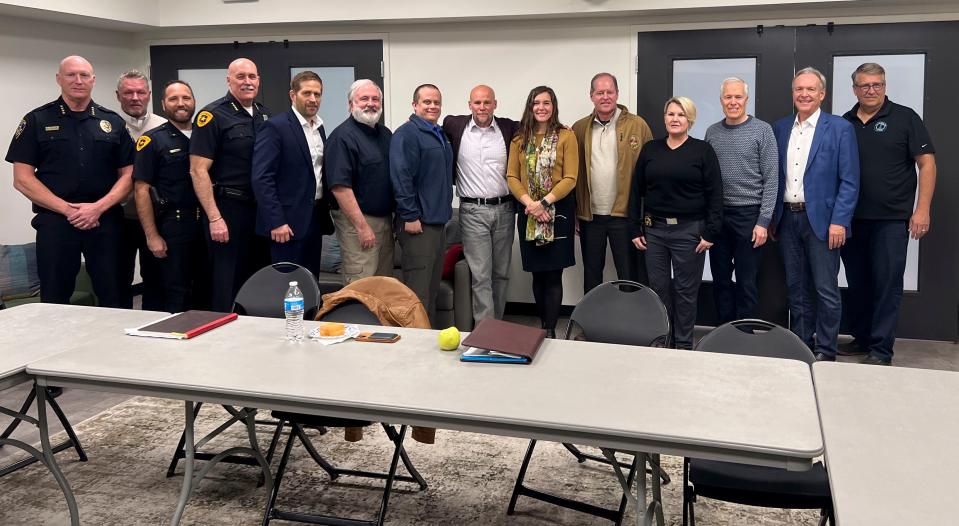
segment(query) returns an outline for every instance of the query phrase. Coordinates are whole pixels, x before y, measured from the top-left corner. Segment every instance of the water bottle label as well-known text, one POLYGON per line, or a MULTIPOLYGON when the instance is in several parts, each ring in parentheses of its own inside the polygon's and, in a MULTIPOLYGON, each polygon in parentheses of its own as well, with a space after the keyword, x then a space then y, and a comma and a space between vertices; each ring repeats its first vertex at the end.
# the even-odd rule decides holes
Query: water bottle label
POLYGON ((284 307, 286 311, 302 311, 304 308, 304 299, 285 299, 284 302, 284 307))

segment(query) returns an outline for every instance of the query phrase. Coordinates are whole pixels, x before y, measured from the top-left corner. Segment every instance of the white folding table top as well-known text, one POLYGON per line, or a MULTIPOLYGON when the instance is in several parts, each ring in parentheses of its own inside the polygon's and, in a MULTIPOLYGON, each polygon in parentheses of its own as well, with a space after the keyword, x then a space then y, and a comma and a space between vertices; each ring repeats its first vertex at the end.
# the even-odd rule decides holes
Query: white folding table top
MULTIPOLYGON (((804 469, 823 450, 809 366, 795 361, 555 340, 546 340, 533 365, 461 363, 457 352, 438 351, 435 331, 389 328, 403 337, 395 344, 349 342, 328 346, 310 341, 292 343, 284 341, 284 320, 242 316, 236 321, 190 340, 176 341, 127 336, 121 330, 129 324, 118 317, 113 330, 98 330, 84 345, 29 364, 27 372, 53 384, 330 415, 607 446, 804 469)), ((112 317, 115 311, 96 313, 85 311, 74 316, 112 317)), ((316 323, 306 322, 308 332, 316 323)))
POLYGON ((813 366, 815 386, 826 450, 826 461, 837 519, 841 525, 918 525, 947 524, 959 515, 955 477, 959 470, 959 457, 955 454, 959 439, 959 372, 821 362, 813 366))
POLYGON ((108 331, 114 331, 118 323, 127 327, 134 327, 161 317, 163 313, 52 304, 33 303, 0 310, 0 389, 10 387, 28 379, 23 374, 28 363, 47 356, 58 353, 86 342, 95 335, 108 331))

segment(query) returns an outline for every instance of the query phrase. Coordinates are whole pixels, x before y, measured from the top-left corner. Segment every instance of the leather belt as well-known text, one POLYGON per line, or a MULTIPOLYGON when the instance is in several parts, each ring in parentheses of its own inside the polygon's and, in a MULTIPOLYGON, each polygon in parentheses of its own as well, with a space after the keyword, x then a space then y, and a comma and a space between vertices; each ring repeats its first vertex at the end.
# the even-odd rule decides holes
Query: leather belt
POLYGON ((688 219, 683 219, 672 217, 662 217, 656 216, 649 214, 645 214, 644 221, 644 226, 651 226, 655 223, 670 225, 676 225, 689 222, 694 220, 688 219))
POLYGON ((513 199, 511 195, 496 197, 486 198, 461 197, 459 201, 472 204, 489 205, 497 205, 508 202, 513 199))
POLYGON ((786 208, 790 211, 795 212, 801 212, 806 210, 806 202, 785 202, 784 204, 786 208))

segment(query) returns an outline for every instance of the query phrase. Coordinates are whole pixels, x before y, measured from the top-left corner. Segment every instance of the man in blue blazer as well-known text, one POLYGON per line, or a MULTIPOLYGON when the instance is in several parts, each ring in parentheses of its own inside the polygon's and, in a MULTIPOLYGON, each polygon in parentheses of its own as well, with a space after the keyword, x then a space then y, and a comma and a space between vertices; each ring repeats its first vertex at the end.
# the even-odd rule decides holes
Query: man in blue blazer
POLYGON ((825 96, 826 80, 823 74, 814 68, 808 67, 797 72, 792 83, 793 99, 797 114, 776 121, 773 127, 780 153, 779 188, 776 209, 772 225, 778 235, 784 259, 790 315, 790 327, 815 353, 817 360, 835 361, 842 307, 838 281, 840 261, 840 248, 851 234, 851 224, 858 197, 860 172, 858 147, 853 126, 846 119, 821 111, 820 106, 825 96))
POLYGON ((304 266, 318 276, 320 268, 321 236, 333 232, 329 209, 322 187, 322 168, 324 147, 326 136, 322 121, 317 114, 322 96, 322 80, 313 71, 304 71, 292 78, 290 95, 292 106, 290 110, 267 121, 257 134, 253 154, 252 188, 257 202, 256 233, 260 235, 270 237, 271 262, 292 262, 304 266))

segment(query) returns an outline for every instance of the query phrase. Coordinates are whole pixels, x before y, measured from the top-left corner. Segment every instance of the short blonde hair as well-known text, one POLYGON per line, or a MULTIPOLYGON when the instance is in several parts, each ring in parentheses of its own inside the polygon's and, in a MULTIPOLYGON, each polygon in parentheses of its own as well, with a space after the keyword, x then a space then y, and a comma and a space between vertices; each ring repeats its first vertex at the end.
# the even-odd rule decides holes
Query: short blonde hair
POLYGON ((696 106, 690 98, 683 96, 675 96, 667 100, 664 106, 664 116, 670 105, 675 103, 681 107, 689 123, 690 128, 692 127, 696 119, 696 106))

